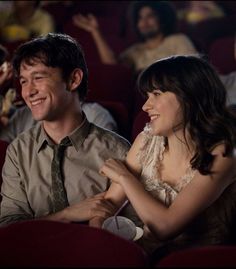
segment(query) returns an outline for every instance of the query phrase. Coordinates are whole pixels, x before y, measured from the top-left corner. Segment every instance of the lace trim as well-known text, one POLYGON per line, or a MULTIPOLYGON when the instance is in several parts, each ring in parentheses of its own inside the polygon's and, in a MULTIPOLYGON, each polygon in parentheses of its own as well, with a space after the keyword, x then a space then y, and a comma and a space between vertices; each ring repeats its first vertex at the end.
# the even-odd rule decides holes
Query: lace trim
POLYGON ((154 196, 159 196, 160 191, 164 190, 166 198, 170 202, 177 194, 179 192, 192 180, 197 170, 192 169, 191 166, 188 167, 185 174, 181 177, 179 183, 174 186, 169 185, 168 183, 162 180, 159 172, 161 165, 161 161, 163 160, 165 148, 165 141, 164 137, 154 137, 150 138, 150 133, 149 129, 145 127, 143 132, 145 133, 144 138, 145 142, 144 143, 145 149, 143 146, 141 151, 142 153, 140 160, 143 167, 153 162, 153 165, 150 165, 151 169, 151 173, 148 178, 144 176, 141 181, 142 181, 147 191, 152 192, 154 196), (159 144, 155 148, 154 144, 151 149, 150 146, 154 139, 158 139, 154 142, 159 144), (145 157, 147 158, 147 154, 150 156, 154 156, 154 158, 149 158, 148 162, 144 163, 145 157), (157 150, 159 155, 155 156, 155 155, 157 150))
POLYGON ((151 129, 149 123, 146 123, 146 126, 145 126, 143 131, 142 131, 141 135, 143 135, 143 137, 140 149, 138 153, 137 154, 137 158, 139 162, 139 163, 142 167, 143 162, 144 163, 146 156, 145 152, 147 148, 149 148, 151 143, 152 137, 151 132, 150 134, 151 129))

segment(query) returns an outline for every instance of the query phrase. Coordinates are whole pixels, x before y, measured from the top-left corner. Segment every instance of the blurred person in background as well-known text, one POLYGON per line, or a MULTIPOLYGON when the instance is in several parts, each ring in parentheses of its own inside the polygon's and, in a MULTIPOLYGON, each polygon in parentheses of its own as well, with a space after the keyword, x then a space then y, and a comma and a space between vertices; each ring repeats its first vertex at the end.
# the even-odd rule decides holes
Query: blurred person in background
POLYGON ((46 34, 55 30, 54 22, 52 16, 48 13, 40 8, 40 1, 35 0, 31 1, 12 1, 12 9, 3 11, 0 14, 0 37, 2 41, 7 42, 23 41, 37 36, 46 34))
POLYGON ((216 18, 221 18, 225 16, 225 13, 221 7, 214 1, 185 1, 186 6, 178 11, 178 17, 183 20, 190 24, 195 24, 209 19, 216 18))
POLYGON ((12 110, 14 106, 13 103, 16 96, 16 93, 14 89, 9 88, 11 84, 13 77, 13 69, 11 64, 8 60, 8 52, 6 48, 1 45, 0 46, 0 132, 2 127, 3 128, 7 125, 9 118, 12 113, 12 110))
POLYGON ((155 61, 159 59, 174 55, 196 54, 197 52, 191 40, 185 34, 176 33, 177 21, 176 11, 169 1, 134 1, 132 8, 133 23, 135 30, 138 35, 140 42, 134 44, 123 52, 117 57, 107 43, 102 33, 97 20, 93 14, 89 14, 86 16, 80 14, 74 15, 73 20, 76 26, 90 32, 94 40, 101 58, 102 63, 109 64, 123 63, 128 65, 137 73, 155 61))

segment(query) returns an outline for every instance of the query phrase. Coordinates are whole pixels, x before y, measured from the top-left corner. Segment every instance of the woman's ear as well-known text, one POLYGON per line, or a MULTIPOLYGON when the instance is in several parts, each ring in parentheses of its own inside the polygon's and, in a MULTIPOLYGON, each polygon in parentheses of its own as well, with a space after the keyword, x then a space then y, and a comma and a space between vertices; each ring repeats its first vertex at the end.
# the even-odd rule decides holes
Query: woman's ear
POLYGON ((77 88, 80 84, 82 80, 83 76, 83 71, 81 69, 77 68, 75 69, 74 69, 70 77, 68 88, 69 88, 69 91, 73 91, 77 89, 77 88))

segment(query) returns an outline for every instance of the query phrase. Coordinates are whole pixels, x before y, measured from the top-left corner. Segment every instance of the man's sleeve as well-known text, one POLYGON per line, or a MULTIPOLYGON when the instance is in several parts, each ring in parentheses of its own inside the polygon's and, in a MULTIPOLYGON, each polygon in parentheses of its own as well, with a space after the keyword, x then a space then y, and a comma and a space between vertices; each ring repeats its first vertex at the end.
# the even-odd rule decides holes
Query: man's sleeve
POLYGON ((24 184, 23 180, 21 179, 19 166, 24 164, 19 163, 17 156, 17 152, 11 143, 8 147, 2 173, 3 182, 1 188, 1 194, 2 198, 1 205, 0 226, 3 226, 7 224, 22 220, 31 219, 33 218, 33 213, 30 207, 28 202, 24 184))

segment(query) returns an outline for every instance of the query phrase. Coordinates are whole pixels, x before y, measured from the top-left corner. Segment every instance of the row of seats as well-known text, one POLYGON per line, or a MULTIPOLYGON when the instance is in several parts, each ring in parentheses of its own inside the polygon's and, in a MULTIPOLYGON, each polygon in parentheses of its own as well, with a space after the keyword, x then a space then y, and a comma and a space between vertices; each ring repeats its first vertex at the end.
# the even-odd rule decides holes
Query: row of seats
POLYGON ((200 22, 196 24, 192 25, 180 20, 179 23, 178 29, 179 31, 184 33, 188 36, 189 36, 195 45, 198 51, 202 53, 208 54, 211 46, 217 39, 222 38, 226 36, 234 35, 236 30, 235 26, 236 22, 236 14, 235 14, 224 17, 218 18, 213 18, 200 22))
POLYGON ((148 260, 146 255, 142 249, 134 243, 117 236, 107 231, 101 229, 90 227, 88 225, 72 223, 63 223, 51 221, 34 220, 21 222, 9 225, 9 226, 0 228, 0 267, 40 267, 44 268, 53 267, 67 268, 78 267, 100 267, 104 268, 111 267, 146 267, 148 260))
POLYGON ((199 268, 220 267, 236 267, 235 257, 236 251, 236 246, 226 245, 197 247, 176 251, 169 254, 158 260, 152 259, 146 254, 138 244, 124 239, 113 234, 105 230, 91 227, 82 224, 70 223, 63 223, 51 221, 34 220, 32 221, 25 221, 13 224, 6 227, 0 228, 0 266, 3 267, 66 267, 75 267, 122 268, 140 267, 147 268, 155 268, 186 267, 190 268, 195 267, 199 268))

